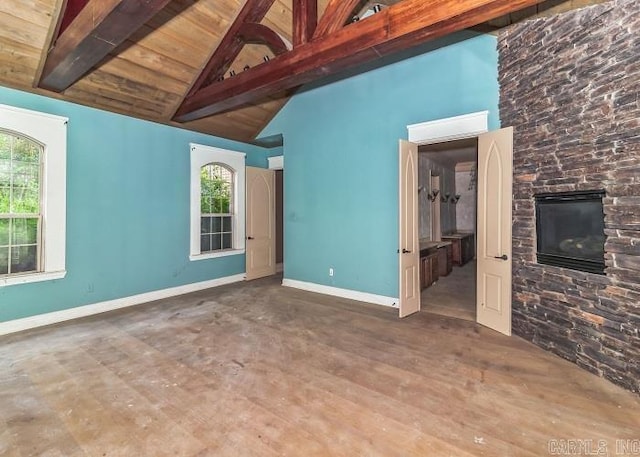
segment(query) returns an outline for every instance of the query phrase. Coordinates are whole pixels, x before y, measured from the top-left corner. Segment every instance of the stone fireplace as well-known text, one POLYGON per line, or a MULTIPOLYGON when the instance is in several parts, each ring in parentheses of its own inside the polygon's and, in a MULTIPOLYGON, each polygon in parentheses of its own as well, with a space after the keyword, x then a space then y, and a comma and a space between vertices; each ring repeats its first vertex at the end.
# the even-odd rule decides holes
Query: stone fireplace
POLYGON ((501 34, 499 41, 500 110, 502 126, 514 126, 513 289, 513 330, 518 335, 632 391, 640 392, 640 58, 640 3, 636 0, 614 0, 607 3, 513 26, 501 34), (606 192, 602 202, 604 217, 604 275, 541 262, 538 258, 538 234, 536 230, 536 195, 590 192, 595 189, 606 192))

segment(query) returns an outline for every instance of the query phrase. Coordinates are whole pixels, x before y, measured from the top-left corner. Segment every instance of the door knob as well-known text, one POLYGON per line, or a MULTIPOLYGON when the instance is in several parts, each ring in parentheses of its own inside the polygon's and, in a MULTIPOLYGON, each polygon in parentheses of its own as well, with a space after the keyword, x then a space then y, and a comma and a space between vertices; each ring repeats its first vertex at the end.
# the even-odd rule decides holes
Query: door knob
POLYGON ((402 251, 403 254, 410 253, 412 252, 403 248, 402 251))
POLYGON ((249 240, 253 240, 254 238, 250 236, 246 238, 249 240))
POLYGON ((503 255, 501 256, 496 256, 493 258, 497 259, 506 260, 504 261, 508 260, 508 256, 507 255, 503 255))

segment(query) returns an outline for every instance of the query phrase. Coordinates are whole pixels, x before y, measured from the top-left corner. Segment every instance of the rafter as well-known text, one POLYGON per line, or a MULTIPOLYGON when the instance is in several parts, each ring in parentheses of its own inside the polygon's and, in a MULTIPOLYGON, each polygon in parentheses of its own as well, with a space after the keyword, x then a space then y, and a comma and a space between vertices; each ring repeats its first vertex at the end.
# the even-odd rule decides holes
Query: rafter
POLYGON ((62 34, 87 4, 90 0, 64 0, 63 13, 60 18, 56 33, 56 38, 61 32, 62 34))
POLYGON ((233 62, 237 57, 245 44, 239 35, 243 27, 249 23, 259 23, 264 17, 272 6, 275 0, 247 0, 245 4, 241 10, 205 66, 188 93, 187 98, 203 88, 214 82, 227 71, 233 62))
POLYGON ((246 23, 241 26, 238 35, 244 44, 263 44, 269 47, 276 56, 292 49, 292 45, 280 35, 265 25, 257 23, 246 23))
POLYGON ((353 13, 356 7, 360 4, 360 0, 330 0, 318 24, 313 37, 316 38, 328 35, 342 28, 353 13))
POLYGON ((202 89, 186 99, 178 110, 173 120, 184 122, 205 117, 257 101, 281 91, 291 89, 314 80, 413 46, 478 24, 502 15, 540 2, 541 0, 443 0, 436 2, 426 2, 422 0, 404 0, 366 19, 343 28, 333 33, 300 46, 266 63, 250 69, 233 78, 218 82, 202 89))
POLYGON ((67 11, 74 19, 66 18, 60 22, 64 25, 54 47, 47 56, 39 83, 40 87, 54 91, 61 92, 73 84, 107 56, 113 50, 168 4, 170 0, 90 0, 84 5, 80 2, 71 2, 72 5, 79 4, 83 7, 79 10, 72 8, 67 11))
POLYGON ((318 16, 318 7, 317 0, 299 0, 293 2, 293 44, 296 46, 306 43, 311 40, 317 26, 318 16))

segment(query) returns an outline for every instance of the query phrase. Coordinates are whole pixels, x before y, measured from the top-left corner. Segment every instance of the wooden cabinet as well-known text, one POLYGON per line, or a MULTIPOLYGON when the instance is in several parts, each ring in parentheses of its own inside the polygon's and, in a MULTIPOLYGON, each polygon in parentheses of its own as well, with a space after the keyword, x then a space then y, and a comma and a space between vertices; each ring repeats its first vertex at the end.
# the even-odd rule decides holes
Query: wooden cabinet
POLYGON ((446 276, 452 271, 453 253, 453 246, 450 242, 446 244, 438 247, 438 266, 439 276, 446 276))
POLYGON ((475 254, 475 246, 473 233, 467 233, 465 234, 455 234, 442 236, 442 240, 450 241, 452 244, 452 260, 454 265, 461 266, 473 259, 475 254))
POLYGON ((461 247, 462 265, 463 265, 470 261, 474 259, 475 255, 475 243, 473 234, 469 234, 461 240, 461 247))
POLYGON ((421 290, 428 287, 432 284, 437 280, 439 276, 438 259, 438 255, 437 251, 425 256, 420 258, 420 272, 421 290))

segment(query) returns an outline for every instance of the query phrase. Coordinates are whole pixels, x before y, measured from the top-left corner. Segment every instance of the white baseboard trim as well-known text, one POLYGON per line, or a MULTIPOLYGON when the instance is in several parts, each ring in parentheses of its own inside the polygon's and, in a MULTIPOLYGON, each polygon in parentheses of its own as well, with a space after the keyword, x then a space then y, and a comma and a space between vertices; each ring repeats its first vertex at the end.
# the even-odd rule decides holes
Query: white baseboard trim
POLYGON ((390 307, 397 307, 398 299, 396 298, 384 296, 351 290, 322 285, 313 283, 289 279, 284 278, 282 282, 283 286, 339 297, 364 302, 390 307))
POLYGON ((163 299, 241 281, 245 280, 245 273, 184 285, 171 288, 153 291, 98 303, 80 306, 64 310, 32 316, 0 323, 0 335, 4 335, 84 317, 142 304, 157 300, 163 299))

